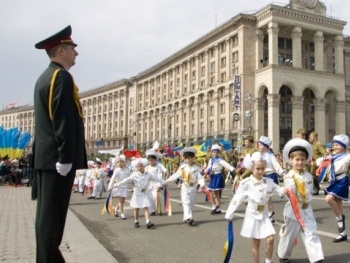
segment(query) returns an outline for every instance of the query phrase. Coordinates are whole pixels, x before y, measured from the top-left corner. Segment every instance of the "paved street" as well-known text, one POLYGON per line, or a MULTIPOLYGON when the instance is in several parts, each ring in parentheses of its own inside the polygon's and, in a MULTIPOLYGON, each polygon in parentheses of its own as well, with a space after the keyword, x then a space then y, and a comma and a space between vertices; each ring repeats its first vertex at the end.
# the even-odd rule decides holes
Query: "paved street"
MULTIPOLYGON (((31 188, 24 186, 17 187, 6 185, 1 185, 0 188, 0 245, 0 262, 13 263, 32 263, 36 261, 35 256, 36 249, 34 224, 35 224, 36 201, 32 201, 30 197, 31 188)), ((99 261, 105 263, 116 263, 117 261, 85 227, 71 211, 68 211, 67 222, 62 244, 60 248, 65 258, 67 263, 94 263, 99 261)))
MULTIPOLYGON (((223 261, 223 246, 226 240, 227 223, 224 219, 224 214, 218 215, 210 215, 211 205, 205 201, 204 193, 198 193, 194 216, 195 223, 192 227, 182 222, 182 208, 180 204, 180 192, 173 183, 169 185, 172 204, 173 216, 152 216, 151 221, 157 226, 153 229, 146 229, 143 216, 140 220, 141 228, 134 229, 133 210, 127 203, 126 214, 128 218, 124 221, 107 214, 101 215, 101 210, 104 204, 104 200, 88 200, 80 194, 72 194, 70 208, 94 235, 110 252, 121 263, 178 262, 203 262, 214 263, 223 261)), ((336 236, 337 230, 334 217, 330 209, 324 201, 324 196, 320 191, 321 195, 316 197, 312 204, 318 224, 318 233, 321 239, 325 256, 325 262, 340 263, 350 263, 350 242, 344 242, 337 244, 332 243, 332 239, 336 236)), ((235 238, 234 248, 230 262, 241 263, 251 262, 251 240, 244 238, 239 235, 245 207, 243 203, 234 218, 235 238)), ((308 261, 301 237, 298 237, 298 243, 294 249, 292 263, 307 263, 308 261)), ((282 224, 282 213, 285 201, 276 196, 274 200, 276 215, 276 222, 275 227, 277 234, 282 224)), ((222 208, 226 209, 231 199, 230 184, 223 193, 223 203, 222 208)), ((347 225, 350 226, 350 203, 344 203, 347 225)), ((265 241, 261 245, 261 257, 259 261, 263 262, 265 241)), ((278 236, 276 233, 275 246, 275 252, 278 244, 278 236)), ((274 254, 273 261, 278 262, 277 258, 274 254)), ((133 194, 129 193, 128 202, 133 194)), ((116 204, 117 199, 112 202, 116 204)))

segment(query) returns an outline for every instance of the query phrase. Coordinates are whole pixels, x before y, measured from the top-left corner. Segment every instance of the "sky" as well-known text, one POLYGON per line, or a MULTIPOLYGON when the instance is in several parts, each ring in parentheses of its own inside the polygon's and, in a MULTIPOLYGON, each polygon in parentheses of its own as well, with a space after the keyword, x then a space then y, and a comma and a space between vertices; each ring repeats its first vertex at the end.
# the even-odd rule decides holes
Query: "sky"
MULTIPOLYGON (((0 0, 0 109, 4 108, 7 103, 17 103, 21 105, 33 104, 33 91, 36 80, 49 64, 48 58, 45 51, 35 49, 34 44, 65 28, 68 24, 72 26, 72 39, 79 45, 76 49, 80 55, 76 58, 76 65, 70 69, 76 83, 81 91, 87 91, 124 78, 130 78, 160 62, 230 19, 239 13, 256 11, 271 3, 288 4, 289 0, 272 1, 268 0, 246 0, 242 1, 228 0, 61 0, 57 1, 47 0, 0 0)), ((327 10, 327 15, 347 22, 350 0, 324 0, 327 10)), ((350 35, 350 25, 346 25, 344 35, 350 35)))

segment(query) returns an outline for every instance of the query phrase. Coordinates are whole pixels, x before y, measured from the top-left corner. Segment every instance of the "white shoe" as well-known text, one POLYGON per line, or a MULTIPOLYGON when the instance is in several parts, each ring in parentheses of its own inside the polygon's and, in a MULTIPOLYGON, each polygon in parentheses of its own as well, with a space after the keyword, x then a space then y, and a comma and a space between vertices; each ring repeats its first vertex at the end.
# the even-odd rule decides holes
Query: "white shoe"
POLYGON ((120 218, 123 220, 127 219, 126 218, 125 214, 123 213, 121 213, 120 218))

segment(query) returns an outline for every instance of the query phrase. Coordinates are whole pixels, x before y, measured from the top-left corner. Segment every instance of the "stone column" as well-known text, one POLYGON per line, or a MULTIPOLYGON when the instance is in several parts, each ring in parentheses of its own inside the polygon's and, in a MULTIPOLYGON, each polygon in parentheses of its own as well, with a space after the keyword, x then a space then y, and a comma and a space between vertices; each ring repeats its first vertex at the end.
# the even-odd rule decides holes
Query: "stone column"
POLYGON ((268 28, 269 46, 269 64, 279 65, 278 64, 278 31, 279 33, 278 23, 276 22, 270 22, 268 28))
POLYGON ((273 148, 275 152, 280 150, 280 138, 279 140, 280 135, 280 131, 278 123, 279 123, 279 111, 280 95, 278 94, 269 94, 268 96, 267 94, 268 104, 268 137, 272 138, 273 140, 273 148))
POLYGON ((336 120, 335 131, 336 134, 345 134, 346 132, 346 124, 345 119, 346 121, 346 114, 345 116, 346 110, 346 105, 345 101, 337 101, 336 104, 335 116, 336 120))
POLYGON ((264 62, 263 53, 263 43, 264 35, 262 30, 261 29, 257 29, 256 32, 256 55, 257 53, 256 60, 256 69, 259 69, 263 67, 263 63, 259 60, 263 60, 264 62))
POLYGON ((303 103, 304 98, 301 96, 294 96, 291 98, 292 104, 292 136, 294 137, 296 134, 298 129, 303 128, 304 128, 304 124, 303 103))
POLYGON ((338 74, 344 74, 344 57, 343 53, 344 45, 343 36, 341 35, 337 35, 334 40, 335 58, 335 73, 338 74))
POLYGON ((226 74, 226 79, 221 80, 224 81, 231 80, 232 78, 232 44, 232 40, 228 38, 228 39, 225 40, 226 46, 226 53, 225 51, 226 59, 226 68, 225 66, 226 74))
POLYGON ((291 36, 292 38, 292 46, 293 50, 292 51, 293 67, 298 68, 302 68, 302 54, 301 50, 302 50, 301 42, 302 34, 302 28, 297 26, 293 28, 291 36))
POLYGON ((256 131, 254 135, 257 139, 259 135, 263 135, 265 134, 264 127, 264 113, 265 99, 261 98, 255 98, 254 101, 254 110, 256 114, 254 117, 255 117, 255 123, 254 127, 256 127, 256 131))
POLYGON ((326 127, 325 122, 326 118, 325 111, 325 100, 323 99, 316 99, 313 101, 314 105, 314 110, 315 126, 315 130, 318 134, 318 138, 321 142, 325 143, 326 141, 326 127))
POLYGON ((315 70, 318 71, 324 71, 324 41, 323 32, 319 31, 316 31, 313 38, 314 42, 315 50, 315 70))

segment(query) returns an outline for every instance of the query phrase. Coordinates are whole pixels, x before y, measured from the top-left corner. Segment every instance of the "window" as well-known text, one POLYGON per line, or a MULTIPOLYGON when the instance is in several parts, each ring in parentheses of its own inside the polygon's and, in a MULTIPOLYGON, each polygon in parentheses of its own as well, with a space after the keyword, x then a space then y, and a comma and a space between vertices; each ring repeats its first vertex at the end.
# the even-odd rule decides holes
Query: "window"
POLYGON ((195 70, 193 71, 192 72, 192 79, 196 79, 196 70, 195 70))
POLYGON ((278 48, 280 49, 284 49, 285 48, 284 45, 284 40, 286 39, 282 38, 278 38, 278 48))
POLYGON ((202 66, 201 69, 201 75, 202 77, 205 76, 205 66, 202 66))
POLYGON ((224 131, 225 129, 225 119, 221 119, 220 122, 220 127, 221 131, 224 131))
POLYGON ((225 52, 226 50, 226 43, 222 43, 221 48, 221 52, 225 52))
POLYGON ((288 50, 292 50, 292 40, 290 39, 286 39, 286 49, 288 50))
POLYGON ((221 103, 220 106, 220 110, 221 114, 225 113, 225 103, 221 103))
POLYGON ((221 60, 221 68, 227 67, 226 66, 226 57, 222 57, 221 60))
POLYGON ((309 43, 309 51, 314 51, 314 43, 309 43))
POLYGON ((204 116, 204 109, 202 109, 204 108, 200 109, 200 118, 203 118, 204 116))
POLYGON ((210 67, 210 71, 211 73, 215 73, 215 62, 211 62, 210 67))
POLYGON ((214 116, 214 106, 210 106, 210 116, 214 116))

